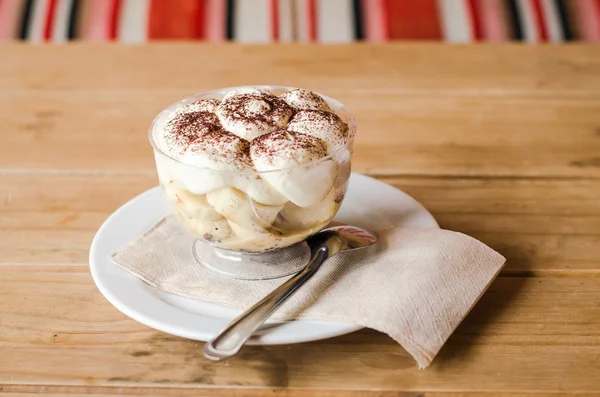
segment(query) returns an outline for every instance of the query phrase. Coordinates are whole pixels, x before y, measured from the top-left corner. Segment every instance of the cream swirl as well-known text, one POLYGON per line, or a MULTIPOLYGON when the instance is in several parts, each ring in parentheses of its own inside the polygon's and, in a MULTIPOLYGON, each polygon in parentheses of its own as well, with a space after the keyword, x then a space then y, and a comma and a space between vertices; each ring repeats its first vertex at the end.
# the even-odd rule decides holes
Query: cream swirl
POLYGON ((326 142, 328 151, 330 153, 342 147, 346 144, 348 137, 348 125, 341 120, 335 113, 318 110, 301 110, 296 113, 286 128, 290 131, 306 134, 319 138, 326 142))
POLYGON ((295 110, 316 110, 331 111, 330 107, 322 97, 311 91, 301 89, 297 89, 285 93, 280 96, 287 104, 295 110))
POLYGON ((235 135, 224 131, 208 131, 199 136, 196 140, 189 145, 182 158, 183 162, 192 166, 215 170, 228 171, 245 171, 250 165, 250 159, 248 155, 249 143, 235 135))
POLYGON ((246 87, 242 87, 229 91, 223 96, 222 100, 224 100, 234 96, 245 94, 258 94, 256 95, 265 94, 271 94, 271 93, 268 89, 264 88, 260 88, 248 86, 246 87))
POLYGON ((179 178, 184 186, 194 194, 202 194, 231 185, 235 180, 240 172, 245 172, 250 166, 250 160, 248 152, 249 143, 233 134, 222 131, 210 131, 199 136, 194 142, 190 144, 181 157, 181 161, 186 165, 177 166, 179 178))
POLYGON ((224 129, 240 137, 249 141, 262 135, 285 127, 293 114, 293 109, 286 104, 283 100, 269 93, 264 93, 255 90, 248 93, 244 93, 228 96, 226 96, 218 107, 216 113, 224 129))
POLYGON ((190 111, 199 112, 209 112, 214 113, 220 103, 220 101, 216 99, 212 98, 204 98, 197 100, 185 105, 182 109, 183 112, 192 112, 190 111))
POLYGON ((192 111, 188 112, 179 112, 168 119, 162 131, 162 139, 164 148, 169 152, 177 154, 181 154, 202 135, 211 132, 221 131, 222 127, 218 118, 214 113, 203 111, 192 111))
POLYGON ((326 196, 333 186, 338 166, 330 159, 319 161, 328 155, 325 142, 313 136, 285 130, 279 130, 261 136, 253 140, 250 145, 250 155, 256 170, 260 172, 262 178, 289 200, 301 208, 317 204, 326 196))

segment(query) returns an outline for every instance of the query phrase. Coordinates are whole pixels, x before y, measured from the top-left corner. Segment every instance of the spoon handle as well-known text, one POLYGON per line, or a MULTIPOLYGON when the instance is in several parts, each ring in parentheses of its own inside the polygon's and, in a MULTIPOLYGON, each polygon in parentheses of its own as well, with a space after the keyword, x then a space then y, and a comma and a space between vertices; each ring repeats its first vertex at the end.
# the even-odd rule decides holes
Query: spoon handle
POLYGON ((301 286, 314 275, 323 262, 329 258, 329 249, 325 246, 321 246, 315 253, 307 265, 299 272, 236 318, 216 337, 212 340, 206 343, 204 347, 204 353, 205 357, 216 361, 228 358, 236 354, 245 343, 254 333, 271 315, 274 311, 278 308, 301 286))

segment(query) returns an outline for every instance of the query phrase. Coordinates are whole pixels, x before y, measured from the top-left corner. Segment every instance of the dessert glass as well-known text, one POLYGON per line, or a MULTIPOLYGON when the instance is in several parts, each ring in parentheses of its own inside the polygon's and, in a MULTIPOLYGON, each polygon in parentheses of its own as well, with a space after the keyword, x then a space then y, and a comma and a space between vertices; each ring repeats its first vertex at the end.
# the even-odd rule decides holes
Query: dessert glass
MULTIPOLYGON (((229 91, 246 87, 225 88, 198 94, 184 99, 163 110, 152 122, 149 132, 149 139, 153 148, 160 186, 173 212, 180 222, 195 238, 192 250, 197 261, 202 265, 225 276, 233 278, 254 280, 282 277, 296 272, 308 262, 310 252, 303 240, 325 228, 336 214, 346 193, 351 170, 351 158, 356 127, 355 119, 346 107, 334 99, 321 95, 332 109, 348 126, 348 138, 346 144, 321 159, 297 166, 263 172, 259 172, 252 169, 241 171, 228 171, 199 167, 183 163, 163 152, 156 143, 154 131, 163 126, 165 118, 181 107, 203 98, 221 99, 229 91), (310 206, 303 202, 304 193, 311 195, 310 206)), ((248 88, 268 89, 276 96, 296 88, 276 86, 248 86, 248 88)))

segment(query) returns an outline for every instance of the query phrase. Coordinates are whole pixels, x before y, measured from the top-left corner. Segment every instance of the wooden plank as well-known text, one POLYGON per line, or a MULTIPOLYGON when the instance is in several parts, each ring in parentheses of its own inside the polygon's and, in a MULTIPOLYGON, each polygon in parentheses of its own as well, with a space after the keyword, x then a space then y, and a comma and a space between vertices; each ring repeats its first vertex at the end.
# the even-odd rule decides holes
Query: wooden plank
POLYGON ((428 370, 419 370, 411 357, 387 336, 368 330, 328 340, 300 345, 247 347, 236 358, 216 363, 202 358, 201 344, 154 331, 126 318, 109 305, 94 287, 87 269, 61 266, 0 266, 0 298, 1 328, 0 383, 16 384, 92 386, 235 386, 239 389, 259 387, 282 387, 342 390, 469 391, 494 391, 515 392, 521 390, 599 392, 600 367, 596 366, 600 350, 597 341, 600 336, 598 309, 600 302, 600 278, 501 278, 495 281, 428 370))
MULTIPOLYGON (((507 257, 508 261, 502 274, 587 277, 600 275, 600 202, 596 199, 600 193, 600 180, 525 180, 469 178, 385 178, 383 180, 407 192, 430 209, 443 228, 463 232, 481 240, 507 257)), ((156 176, 151 173, 138 174, 92 175, 71 174, 9 175, 0 176, 0 242, 0 263, 39 265, 46 264, 87 265, 88 248, 96 230, 110 213, 131 198, 156 184, 156 176)))
MULTIPOLYGON (((344 94, 345 99, 355 112, 360 124, 355 147, 354 166, 357 171, 386 175, 418 175, 553 176, 598 177, 600 172, 595 160, 600 149, 600 136, 598 132, 600 100, 510 99, 481 96, 468 99, 451 97, 437 98, 430 96, 344 94)), ((118 96, 105 99, 65 98, 63 93, 54 98, 37 99, 33 93, 25 99, 0 101, 0 115, 7 129, 16 133, 0 135, 0 167, 4 169, 84 169, 108 171, 147 171, 153 168, 152 150, 145 135, 153 118, 160 110, 184 95, 150 95, 146 91, 135 95, 118 96)))
POLYGON ((7 52, 15 55, 0 65, 1 80, 0 117, 7 134, 0 135, 0 171, 44 169, 83 169, 114 172, 149 171, 153 168, 152 151, 147 141, 146 132, 154 116, 163 108, 182 97, 210 87, 269 80, 316 89, 341 99, 356 113, 359 124, 354 161, 355 171, 381 175, 506 176, 600 178, 600 94, 594 69, 600 58, 586 46, 561 47, 555 51, 533 48, 524 53, 520 47, 506 46, 496 50, 464 48, 464 59, 445 47, 419 47, 391 46, 376 50, 369 47, 333 47, 327 51, 319 47, 282 47, 280 52, 259 47, 248 62, 274 65, 266 77, 264 67, 227 75, 221 69, 240 64, 236 60, 249 49, 234 47, 149 46, 132 48, 131 52, 102 46, 102 58, 98 58, 88 47, 75 45, 50 51, 8 45, 7 52), (318 62, 320 73, 309 73, 310 66, 299 59, 310 55, 323 54, 318 62), (355 57, 355 51, 382 51, 379 58, 364 57, 346 63, 344 57, 355 57), (224 62, 209 62, 197 56, 203 51, 224 62), (415 57, 415 49, 431 49, 427 57, 415 57), (491 61, 514 56, 514 61, 492 65, 491 61), (44 58, 44 71, 34 66, 39 56, 44 58), (168 56, 177 56, 178 61, 162 64, 168 56), (152 65, 136 67, 124 65, 135 59, 137 65, 152 65), (69 64, 72 70, 65 74, 63 64, 69 64), (447 66, 441 74, 438 64, 447 66), (339 73, 329 73, 335 66, 339 73), (281 73, 289 77, 279 79, 281 73))
MULTIPOLYGON (((11 392, 10 397, 30 397, 43 392, 45 397, 81 397, 93 395, 101 395, 105 397, 114 397, 128 395, 143 395, 149 397, 173 396, 182 397, 188 396, 199 397, 304 397, 308 396, 317 397, 492 397, 523 397, 523 393, 497 393, 431 392, 362 391, 351 391, 347 390, 339 391, 328 390, 279 388, 275 389, 249 389, 227 388, 205 388, 135 387, 85 386, 46 386, 24 385, 6 385, 3 389, 0 385, 0 391, 11 392)), ((588 393, 546 392, 541 393, 528 391, 526 395, 530 397, 597 397, 597 394, 588 393)))
POLYGON ((593 44, 572 44, 568 46, 536 46, 504 45, 488 47, 475 45, 458 47, 431 43, 389 44, 382 47, 358 44, 317 46, 291 45, 266 46, 258 45, 222 45, 179 43, 156 43, 140 46, 88 45, 75 43, 58 47, 31 47, 21 44, 4 44, 1 48, 4 55, 0 68, 0 90, 3 94, 15 90, 119 90, 178 89, 193 92, 226 85, 255 84, 274 82, 281 84, 296 83, 310 89, 330 88, 365 92, 390 91, 471 92, 484 89, 491 89, 500 94, 529 95, 533 91, 550 96, 564 92, 583 95, 597 92, 600 87, 596 72, 600 66, 600 55, 593 44))

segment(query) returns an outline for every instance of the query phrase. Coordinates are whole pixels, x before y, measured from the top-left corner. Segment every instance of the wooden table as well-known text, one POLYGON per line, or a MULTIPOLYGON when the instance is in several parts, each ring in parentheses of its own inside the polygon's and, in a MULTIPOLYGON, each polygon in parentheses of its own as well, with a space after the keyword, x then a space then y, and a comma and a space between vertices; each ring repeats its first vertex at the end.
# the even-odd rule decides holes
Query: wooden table
POLYGON ((156 44, 136 47, 93 45, 44 46, 10 45, 0 46, 0 394, 27 396, 40 392, 52 395, 301 396, 309 390, 319 396, 517 396, 523 393, 589 396, 600 394, 600 50, 594 46, 452 46, 433 44, 374 46, 212 46, 185 44, 156 44), (183 96, 219 86, 268 83, 308 87, 340 99, 355 111, 359 124, 354 169, 402 188, 430 209, 444 228, 460 231, 478 238, 507 257, 506 269, 447 343, 430 368, 421 371, 403 349, 385 335, 368 330, 320 342, 289 346, 247 347, 237 358, 215 364, 202 358, 201 344, 160 333, 130 320, 110 305, 94 286, 87 265, 89 244, 100 223, 123 202, 157 183, 151 151, 146 139, 147 126, 158 111, 183 96))

